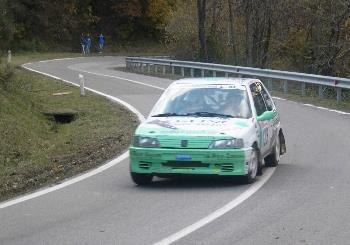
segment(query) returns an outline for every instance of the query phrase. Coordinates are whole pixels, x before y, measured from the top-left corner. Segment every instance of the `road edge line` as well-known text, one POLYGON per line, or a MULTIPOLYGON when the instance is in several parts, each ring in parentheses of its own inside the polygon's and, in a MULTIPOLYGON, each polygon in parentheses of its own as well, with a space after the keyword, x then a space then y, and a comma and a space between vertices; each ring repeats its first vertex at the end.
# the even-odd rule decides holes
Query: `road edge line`
MULTIPOLYGON (((49 193, 63 188, 70 185, 74 184, 90 177, 100 173, 118 164, 122 161, 128 158, 129 156, 128 150, 117 157, 100 166, 85 173, 72 178, 65 181, 57 185, 40 190, 34 192, 29 194, 24 194, 24 195, 8 201, 0 202, 0 210, 23 202, 49 193)), ((140 122, 144 122, 145 118, 136 108, 124 101, 113 96, 109 95, 103 93, 90 88, 85 88, 94 93, 107 98, 108 99, 118 103, 125 107, 130 111, 135 114, 140 122)), ((55 76, 26 67, 27 65, 32 63, 27 63, 20 66, 24 68, 24 69, 43 75, 56 79, 75 86, 79 88, 79 85, 67 80, 59 78, 55 76)))
POLYGON ((167 245, 177 241, 193 232, 214 221, 238 206, 258 191, 270 178, 273 174, 276 168, 268 168, 264 173, 264 175, 256 182, 252 185, 245 191, 224 206, 216 210, 210 214, 196 222, 169 236, 153 244, 154 245, 167 245))

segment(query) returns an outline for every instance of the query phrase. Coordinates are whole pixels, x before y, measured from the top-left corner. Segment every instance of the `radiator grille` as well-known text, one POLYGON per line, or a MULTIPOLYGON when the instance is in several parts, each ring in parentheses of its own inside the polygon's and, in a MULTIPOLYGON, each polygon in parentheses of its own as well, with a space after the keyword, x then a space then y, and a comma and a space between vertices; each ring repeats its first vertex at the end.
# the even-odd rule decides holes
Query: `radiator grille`
POLYGON ((221 171, 224 172, 233 172, 234 168, 233 165, 223 164, 225 165, 221 165, 221 171))

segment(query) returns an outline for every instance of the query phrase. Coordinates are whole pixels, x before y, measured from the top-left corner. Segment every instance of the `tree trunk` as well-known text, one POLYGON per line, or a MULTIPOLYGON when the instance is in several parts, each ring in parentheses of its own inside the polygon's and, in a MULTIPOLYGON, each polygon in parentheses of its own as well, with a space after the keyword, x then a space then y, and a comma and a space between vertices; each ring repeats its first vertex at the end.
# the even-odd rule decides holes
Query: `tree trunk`
POLYGON ((229 23, 230 35, 229 42, 232 50, 233 60, 233 65, 237 65, 238 64, 238 60, 236 46, 235 40, 234 23, 233 6, 232 0, 228 0, 229 12, 229 23))
POLYGON ((205 27, 206 13, 206 0, 197 0, 197 4, 198 22, 198 32, 199 38, 200 48, 199 52, 200 60, 206 62, 208 61, 208 55, 206 41, 205 27))

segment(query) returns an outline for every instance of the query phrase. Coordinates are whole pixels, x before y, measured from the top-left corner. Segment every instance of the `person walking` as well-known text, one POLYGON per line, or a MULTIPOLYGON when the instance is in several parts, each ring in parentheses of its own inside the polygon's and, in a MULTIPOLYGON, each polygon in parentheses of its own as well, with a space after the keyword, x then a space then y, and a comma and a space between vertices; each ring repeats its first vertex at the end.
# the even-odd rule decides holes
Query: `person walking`
POLYGON ((86 45, 85 43, 86 47, 85 45, 85 52, 86 54, 90 54, 90 51, 92 42, 89 34, 87 34, 85 41, 86 45))
POLYGON ((80 43, 82 52, 85 56, 85 38, 84 33, 81 33, 80 38, 80 43))
POLYGON ((105 39, 102 33, 98 36, 98 43, 99 53, 102 53, 105 41, 105 39))

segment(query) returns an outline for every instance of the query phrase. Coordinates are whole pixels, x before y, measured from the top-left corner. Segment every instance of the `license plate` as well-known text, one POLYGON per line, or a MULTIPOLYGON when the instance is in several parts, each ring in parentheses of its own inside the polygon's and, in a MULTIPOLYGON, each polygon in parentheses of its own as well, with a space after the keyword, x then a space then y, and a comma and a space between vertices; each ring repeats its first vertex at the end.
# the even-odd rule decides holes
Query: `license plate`
POLYGON ((176 155, 176 160, 182 160, 187 161, 185 160, 189 161, 187 160, 192 160, 192 156, 190 155, 176 155))

